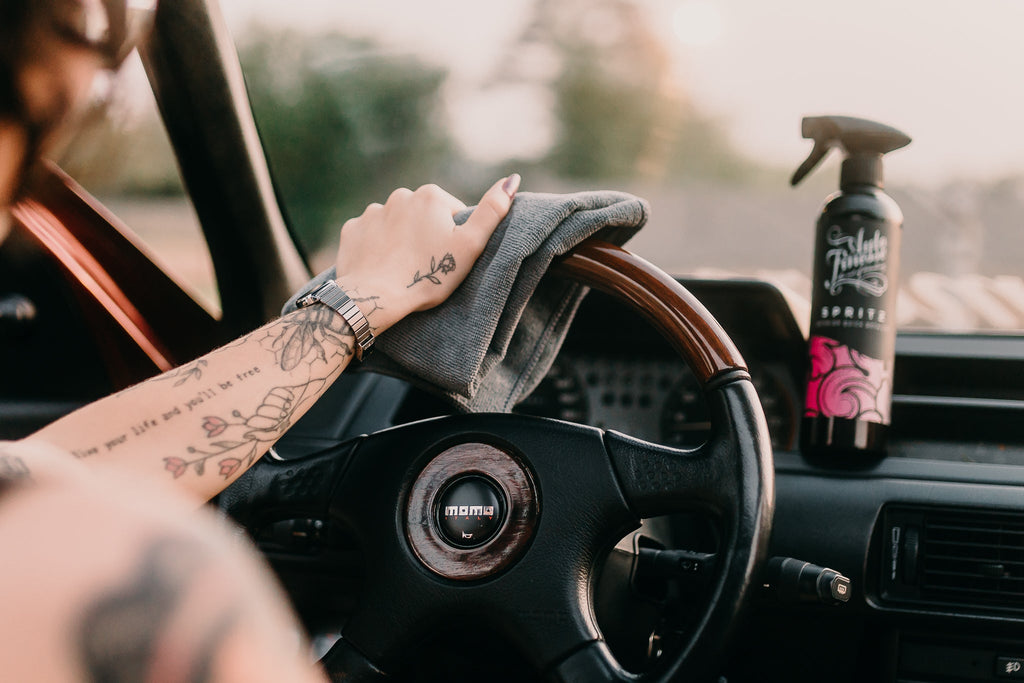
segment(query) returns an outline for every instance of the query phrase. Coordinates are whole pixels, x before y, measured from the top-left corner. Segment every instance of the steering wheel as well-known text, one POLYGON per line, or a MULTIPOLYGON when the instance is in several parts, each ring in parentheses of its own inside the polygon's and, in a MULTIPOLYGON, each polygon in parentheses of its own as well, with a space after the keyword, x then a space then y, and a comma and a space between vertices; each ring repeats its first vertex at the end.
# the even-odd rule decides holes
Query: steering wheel
POLYGON ((610 431, 543 418, 503 414, 462 415, 432 419, 380 431, 307 458, 282 462, 263 460, 221 495, 221 507, 250 530, 275 520, 291 518, 333 519, 353 529, 366 556, 366 581, 359 606, 344 625, 341 638, 321 661, 333 680, 358 681, 384 679, 426 633, 459 635, 463 629, 484 629, 515 642, 539 672, 556 681, 700 680, 712 673, 723 644, 765 555, 774 505, 774 476, 769 437, 762 409, 741 356, 720 326, 694 297, 664 272, 621 248, 589 239, 553 265, 553 271, 627 301, 655 326, 688 363, 704 390, 713 424, 709 441, 694 450, 676 450, 610 431), (686 511, 709 513, 718 521, 722 539, 706 608, 689 642, 654 675, 637 676, 622 669, 607 646, 595 619, 592 596, 595 570, 613 546, 644 518, 686 511))

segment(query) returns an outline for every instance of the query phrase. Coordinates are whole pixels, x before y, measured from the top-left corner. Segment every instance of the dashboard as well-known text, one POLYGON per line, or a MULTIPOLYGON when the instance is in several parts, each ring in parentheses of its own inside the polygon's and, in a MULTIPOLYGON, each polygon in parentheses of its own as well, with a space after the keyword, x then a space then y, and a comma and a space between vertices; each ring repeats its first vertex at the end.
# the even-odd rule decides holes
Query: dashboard
MULTIPOLYGON (((797 440, 802 401, 799 389, 804 371, 804 338, 782 293, 763 281, 682 281, 721 323, 747 362, 768 422, 775 457, 776 507, 769 553, 836 569, 851 580, 852 599, 844 605, 827 605, 758 594, 729 648, 726 681, 872 681, 930 683, 1003 680, 1024 667, 1024 340, 1018 337, 945 336, 902 334, 898 337, 893 416, 888 458, 860 463, 814 463, 800 455, 797 440)), ((518 412, 591 425, 674 446, 694 446, 705 440, 709 426, 702 396, 689 369, 640 317, 600 293, 592 292, 583 302, 553 368, 535 392, 514 409, 518 412), (607 319, 622 321, 619 330, 608 330, 607 319)), ((355 374, 343 377, 278 446, 285 458, 396 424, 452 413, 446 403, 395 378, 355 374)), ((691 536, 687 520, 669 520, 673 539, 691 536)))
MULTIPOLYGON (((640 317, 603 295, 592 292, 579 311, 562 351, 544 381, 516 407, 516 412, 577 422, 621 432, 650 441, 676 447, 695 447, 706 441, 710 425, 702 391, 694 375, 669 346, 661 341, 640 317), (624 321, 615 341, 628 339, 634 350, 609 342, 607 328, 600 323, 610 318, 624 321)), ((780 291, 760 281, 692 281, 684 283, 729 332, 746 360, 765 413, 774 450, 791 450, 796 444, 802 399, 798 388, 803 369, 801 333, 780 291)))
MULTIPOLYGON (((697 380, 686 366, 669 358, 644 358, 624 359, 599 355, 567 353, 555 362, 545 379, 534 392, 517 406, 515 412, 587 424, 604 429, 612 429, 650 441, 676 447, 694 447, 706 442, 710 426, 706 404, 697 380)), ((799 397, 787 367, 775 363, 764 363, 751 370, 751 374, 769 425, 773 449, 787 449, 794 446, 798 421, 799 397)))

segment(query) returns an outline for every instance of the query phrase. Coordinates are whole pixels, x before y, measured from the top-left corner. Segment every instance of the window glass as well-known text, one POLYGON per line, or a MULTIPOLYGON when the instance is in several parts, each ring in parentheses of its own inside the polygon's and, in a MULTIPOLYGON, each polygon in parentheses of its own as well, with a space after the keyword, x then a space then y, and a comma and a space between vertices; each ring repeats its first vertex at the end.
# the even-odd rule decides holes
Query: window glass
POLYGON ((144 243, 152 257, 211 313, 218 314, 219 300, 212 262, 196 215, 183 187, 173 153, 137 52, 131 56, 116 74, 99 77, 96 86, 96 103, 86 114, 81 126, 57 159, 59 165, 117 216, 144 243))
POLYGON ((521 0, 481 4, 472 0, 341 2, 333 0, 222 0, 223 11, 238 45, 254 108, 289 219, 311 254, 331 245, 341 222, 395 188, 435 181, 470 202, 493 180, 513 170, 524 175, 523 189, 558 192, 607 187, 631 191, 652 201, 652 220, 629 247, 677 276, 756 276, 774 281, 791 297, 799 320, 807 322, 815 219, 824 198, 839 185, 836 154, 797 188, 789 187, 789 177, 812 146, 799 135, 802 116, 843 113, 896 126, 914 138, 913 144, 886 157, 886 185, 905 213, 898 320, 903 329, 1000 332, 1024 331, 1024 284, 1020 256, 1024 252, 1024 133, 1017 124, 1024 91, 1018 84, 1024 61, 1018 29, 1024 24, 1024 4, 1016 0, 916 0, 843 3, 800 0, 521 0))

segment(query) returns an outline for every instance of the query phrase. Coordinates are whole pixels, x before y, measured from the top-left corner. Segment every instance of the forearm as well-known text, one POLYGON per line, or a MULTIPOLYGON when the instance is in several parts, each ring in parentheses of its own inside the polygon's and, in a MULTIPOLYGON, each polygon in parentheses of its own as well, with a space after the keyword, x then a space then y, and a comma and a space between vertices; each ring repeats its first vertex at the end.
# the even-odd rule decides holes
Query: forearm
MULTIPOLYGON (((216 494, 253 464, 314 403, 348 365, 353 355, 353 336, 347 323, 329 307, 318 305, 289 314, 197 360, 76 411, 29 437, 25 441, 48 445, 99 468, 111 467, 145 477, 171 480, 205 500, 216 494)), ((359 304, 372 320, 373 298, 359 304)))
MULTIPOLYGON (((47 462, 79 460, 81 469, 109 469, 117 474, 169 481, 206 501, 247 470, 321 396, 352 360, 354 348, 353 332, 341 315, 325 305, 315 305, 287 315, 242 338, 191 363, 85 407, 3 450, 36 473, 43 460, 35 455, 42 452, 54 454, 47 462)), ((452 216, 467 207, 437 186, 395 190, 384 205, 372 204, 360 217, 347 221, 342 228, 336 265, 339 284, 357 304, 376 335, 411 313, 442 303, 466 277, 496 227, 508 211, 519 182, 517 174, 494 183, 467 221, 457 226, 452 216)))

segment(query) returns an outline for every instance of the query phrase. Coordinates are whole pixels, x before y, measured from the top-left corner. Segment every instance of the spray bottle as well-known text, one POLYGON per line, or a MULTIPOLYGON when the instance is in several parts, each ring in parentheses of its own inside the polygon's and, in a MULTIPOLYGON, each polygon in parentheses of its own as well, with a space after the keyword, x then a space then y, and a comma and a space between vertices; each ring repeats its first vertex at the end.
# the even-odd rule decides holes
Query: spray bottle
POLYGON ((853 465, 883 454, 890 421, 895 350, 895 314, 899 257, 903 215, 894 200, 883 192, 882 155, 910 144, 911 138, 894 128, 868 120, 839 116, 804 117, 801 135, 814 141, 813 151, 792 177, 792 186, 800 182, 835 146, 845 151, 840 177, 840 191, 828 197, 818 218, 813 273, 806 390, 800 439, 801 449, 808 458, 839 465, 853 465))

